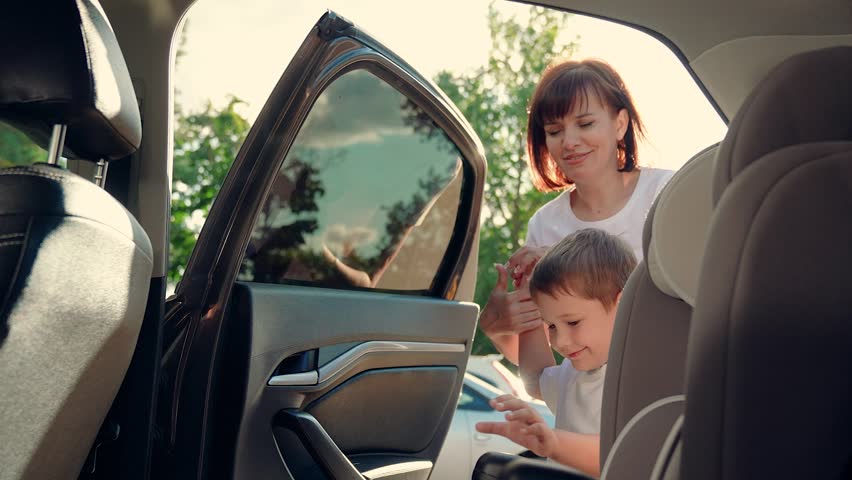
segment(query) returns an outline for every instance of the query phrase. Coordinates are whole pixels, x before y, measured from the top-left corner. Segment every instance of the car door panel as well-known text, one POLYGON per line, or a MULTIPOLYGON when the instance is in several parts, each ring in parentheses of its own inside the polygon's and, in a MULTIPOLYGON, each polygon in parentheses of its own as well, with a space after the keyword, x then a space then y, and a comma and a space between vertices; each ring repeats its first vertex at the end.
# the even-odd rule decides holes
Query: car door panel
POLYGON ((167 307, 163 386, 158 402, 158 475, 188 478, 427 478, 452 419, 475 329, 478 306, 454 300, 475 242, 485 173, 481 143, 455 107, 438 89, 386 48, 331 11, 321 18, 290 63, 250 132, 211 209, 182 280, 167 307))
POLYGON ((282 426, 275 427, 275 439, 279 452, 269 448, 269 424, 279 411, 288 408, 301 409, 314 417, 341 451, 348 456, 371 454, 371 460, 359 466, 373 470, 381 463, 379 453, 386 458, 386 464, 399 463, 398 453, 412 454, 416 459, 435 459, 431 451, 439 448, 443 433, 436 431, 453 415, 458 382, 467 360, 477 309, 475 305, 450 301, 368 292, 341 292, 335 290, 238 282, 234 289, 233 308, 242 323, 251 324, 250 356, 243 419, 237 445, 236 478, 255 476, 260 465, 267 464, 268 471, 283 470, 283 465, 304 465, 300 472, 318 475, 295 444, 302 440, 282 426), (281 367, 288 359, 313 350, 319 351, 313 363, 293 369, 289 364, 283 374, 281 367), (306 320, 312 328, 303 328, 306 320))

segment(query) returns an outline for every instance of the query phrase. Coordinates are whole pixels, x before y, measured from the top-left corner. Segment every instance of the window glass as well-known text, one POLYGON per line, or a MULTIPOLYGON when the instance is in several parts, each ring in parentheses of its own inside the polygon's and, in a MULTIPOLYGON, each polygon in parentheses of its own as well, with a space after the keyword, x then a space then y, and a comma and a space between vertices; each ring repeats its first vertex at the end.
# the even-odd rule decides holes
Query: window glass
POLYGON ((336 288, 354 287, 409 291, 428 291, 443 259, 455 225, 463 178, 461 155, 456 147, 422 109, 368 70, 353 70, 338 78, 318 97, 285 160, 259 215, 239 276, 240 280, 273 283, 305 283, 336 288))
POLYGON ((15 166, 26 166, 31 165, 37 162, 44 162, 47 158, 47 152, 29 139, 26 135, 6 123, 0 122, 0 168, 15 166))
POLYGON ((458 403, 457 408, 461 410, 466 410, 489 411, 493 409, 488 405, 488 400, 464 384, 458 403))
POLYGON ((467 372, 470 374, 474 376, 480 380, 491 385, 496 388, 499 388, 499 385, 493 380, 477 373, 473 372, 467 372))

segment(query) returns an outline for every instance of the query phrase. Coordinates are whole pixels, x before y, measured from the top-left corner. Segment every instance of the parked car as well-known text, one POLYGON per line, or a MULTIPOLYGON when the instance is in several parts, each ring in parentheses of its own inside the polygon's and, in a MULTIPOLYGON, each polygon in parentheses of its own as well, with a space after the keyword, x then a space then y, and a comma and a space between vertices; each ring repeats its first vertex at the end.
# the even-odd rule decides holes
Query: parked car
POLYGON ((516 396, 525 400, 529 400, 532 398, 526 391, 522 381, 519 376, 510 371, 502 362, 504 357, 500 354, 488 354, 490 355, 472 356, 468 359, 467 372, 498 389, 516 396))
MULTIPOLYGON (((485 453, 491 451, 517 454, 523 452, 524 448, 501 436, 480 433, 475 430, 475 423, 483 421, 504 421, 504 413, 496 411, 489 406, 489 400, 506 393, 474 375, 468 372, 465 376, 456 411, 454 416, 442 450, 435 464, 431 480, 469 480, 477 460, 485 453)), ((555 424, 555 417, 543 402, 536 400, 530 402, 552 428, 555 424)))

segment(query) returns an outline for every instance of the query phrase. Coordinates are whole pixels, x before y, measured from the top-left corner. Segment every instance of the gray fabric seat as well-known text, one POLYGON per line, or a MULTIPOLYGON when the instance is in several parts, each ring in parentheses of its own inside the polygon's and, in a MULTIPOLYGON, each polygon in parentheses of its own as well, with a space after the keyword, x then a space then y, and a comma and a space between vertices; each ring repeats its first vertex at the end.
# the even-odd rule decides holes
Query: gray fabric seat
MULTIPOLYGON (((697 153, 673 177, 661 193, 649 212, 643 232, 645 258, 628 279, 618 309, 610 350, 603 396, 601 436, 602 479, 611 480, 650 478, 662 479, 677 471, 671 458, 678 444, 671 431, 677 432, 682 420, 684 408, 684 380, 691 315, 696 296, 697 281, 712 210, 712 182, 717 144, 697 153)), ((577 478, 558 469, 543 471, 529 461, 517 460, 506 465, 495 466, 501 479, 520 478, 577 478)), ((489 459, 483 459, 483 469, 489 459)))
MULTIPOLYGON (((671 180, 649 215, 645 231, 646 265, 640 265, 628 281, 617 316, 604 393, 601 446, 605 478, 649 478, 653 480, 849 478, 852 474, 852 287, 848 283, 852 264, 852 133, 852 47, 838 47, 796 55, 779 65, 745 101, 716 153, 690 162, 671 180), (679 373, 683 384, 683 394, 677 394, 679 373), (689 332, 684 342, 680 320, 689 332), (686 352, 686 369, 679 363, 686 352)), ((533 468, 534 464, 516 460, 513 464, 533 468)), ((569 477, 554 470, 550 478, 569 477)))
MULTIPOLYGON (((40 165, 0 169, 0 393, 0 479, 76 479, 118 389, 133 354, 146 303, 153 259, 151 243, 140 225, 120 203, 95 184, 55 165, 40 165)), ((6 46, 0 60, 0 119, 19 128, 44 146, 50 137, 57 155, 62 148, 61 126, 67 127, 64 155, 90 161, 119 159, 136 151, 141 139, 141 121, 131 81, 113 33, 99 5, 92 1, 36 1, 10 3, 0 19, 0 44, 6 46)))
POLYGON ((719 150, 713 187, 714 215, 708 237, 690 334, 682 440, 681 479, 752 479, 849 478, 852 453, 852 290, 849 279, 852 268, 852 84, 852 48, 840 47, 799 54, 782 63, 753 91, 739 111, 719 150))
POLYGON ((698 153, 677 172, 659 196, 647 217, 644 232, 645 261, 640 263, 629 279, 620 301, 608 362, 602 409, 601 442, 602 478, 611 479, 649 478, 654 469, 658 454, 665 442, 673 425, 682 414, 684 401, 684 379, 690 318, 696 294, 697 279, 711 210, 711 184, 716 144, 698 153))

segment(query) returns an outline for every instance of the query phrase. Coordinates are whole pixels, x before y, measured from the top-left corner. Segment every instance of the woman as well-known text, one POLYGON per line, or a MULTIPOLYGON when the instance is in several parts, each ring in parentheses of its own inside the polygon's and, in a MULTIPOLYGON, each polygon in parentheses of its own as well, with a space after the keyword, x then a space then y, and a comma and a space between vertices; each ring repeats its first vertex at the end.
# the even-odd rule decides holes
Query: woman
POLYGON ((539 209, 529 221, 526 245, 512 256, 506 265, 497 265, 498 281, 480 317, 481 328, 505 357, 514 363, 518 362, 518 334, 541 326, 541 320, 537 307, 531 300, 525 282, 535 263, 551 246, 572 232, 585 228, 598 228, 620 237, 628 243, 638 258, 642 258, 642 233, 645 217, 656 196, 672 175, 672 171, 639 167, 636 142, 643 133, 641 120, 630 95, 618 73, 608 64, 599 60, 589 59, 581 61, 569 60, 549 66, 538 83, 530 104, 527 135, 530 172, 535 186, 541 191, 564 190, 560 195, 539 209), (510 274, 517 289, 508 293, 507 284, 510 274))

